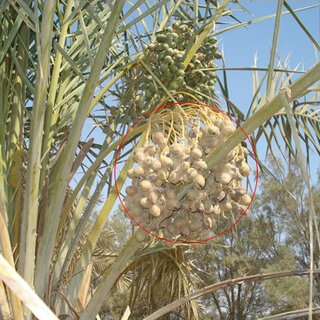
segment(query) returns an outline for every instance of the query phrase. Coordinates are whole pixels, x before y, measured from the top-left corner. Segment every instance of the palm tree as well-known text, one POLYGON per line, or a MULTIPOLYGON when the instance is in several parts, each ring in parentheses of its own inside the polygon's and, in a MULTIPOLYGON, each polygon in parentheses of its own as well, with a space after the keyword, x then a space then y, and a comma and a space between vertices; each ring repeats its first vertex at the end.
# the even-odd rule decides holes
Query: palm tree
MULTIPOLYGON (((182 71, 194 68, 195 55, 202 51, 205 43, 211 41, 211 58, 220 59, 221 55, 214 44, 214 37, 219 19, 226 15, 235 23, 230 27, 221 27, 220 34, 247 24, 238 22, 227 6, 244 9, 238 1, 195 1, 168 0, 154 1, 140 0, 134 3, 127 1, 63 1, 5 0, 0 3, 1 32, 0 69, 1 84, 0 133, 0 234, 1 254, 0 267, 0 314, 6 319, 31 319, 30 310, 22 307, 21 300, 39 317, 48 318, 48 312, 38 299, 40 308, 30 306, 30 296, 22 295, 26 284, 13 271, 18 271, 22 278, 51 309, 55 315, 95 319, 114 285, 120 279, 129 281, 133 287, 142 289, 133 293, 132 299, 136 300, 148 288, 157 289, 157 280, 146 276, 145 272, 172 272, 171 276, 156 294, 169 297, 165 303, 190 293, 193 287, 184 247, 164 248, 162 244, 154 240, 142 247, 134 230, 123 247, 111 246, 107 252, 99 252, 96 245, 106 234, 104 227, 112 210, 117 207, 117 189, 121 191, 125 183, 128 171, 133 166, 132 149, 142 144, 146 138, 147 121, 143 121, 128 133, 123 148, 124 154, 119 157, 121 172, 117 174, 117 187, 114 186, 112 169, 117 155, 115 151, 122 143, 122 138, 137 118, 137 114, 145 112, 158 105, 186 97, 216 105, 218 98, 213 88, 192 87, 192 81, 188 78, 184 90, 161 79, 162 72, 147 52, 175 22, 184 24, 190 40, 184 42, 180 67, 182 71), (99 269, 97 264, 92 268, 91 262, 103 254, 109 258, 107 266, 99 269), (89 130, 94 131, 95 141, 86 139, 89 130), (106 197, 102 205, 98 201, 102 192, 106 197), (146 85, 146 81, 152 82, 152 86, 146 85), (94 124, 89 129, 88 121, 94 124)), ((317 96, 317 87, 312 87, 319 79, 320 64, 316 65, 293 82, 290 70, 274 71, 278 32, 284 4, 294 18, 300 20, 285 1, 279 0, 269 67, 262 80, 256 79, 256 89, 248 115, 243 115, 229 99, 225 78, 217 79, 222 93, 220 100, 225 99, 228 113, 235 116, 257 147, 262 136, 266 138, 270 151, 281 138, 292 156, 299 155, 299 144, 294 149, 291 136, 299 135, 308 152, 312 145, 319 154, 319 116, 314 106, 317 96), (262 89, 264 80, 268 85, 264 95, 262 89), (291 91, 278 91, 285 86, 291 91)), ((244 139, 242 131, 238 129, 206 159, 208 168, 212 168, 244 139)), ((217 65, 211 64, 198 71, 198 76, 216 77, 217 65)), ((197 318, 197 305, 192 302, 186 307, 185 316, 197 318)), ((318 49, 318 45, 303 25, 303 29, 318 49)), ((155 292, 148 291, 148 298, 151 302, 155 292)), ((179 193, 186 192, 185 186, 179 193)))

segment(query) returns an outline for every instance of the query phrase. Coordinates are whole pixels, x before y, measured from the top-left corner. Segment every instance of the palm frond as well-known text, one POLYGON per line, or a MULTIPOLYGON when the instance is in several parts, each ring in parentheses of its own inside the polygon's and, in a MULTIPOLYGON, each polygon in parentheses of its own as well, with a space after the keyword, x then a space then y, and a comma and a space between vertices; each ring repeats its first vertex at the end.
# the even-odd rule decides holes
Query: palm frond
MULTIPOLYGON (((199 280, 194 272, 192 272, 193 267, 189 256, 191 253, 187 253, 182 247, 178 247, 170 249, 146 246, 146 254, 143 249, 140 253, 139 252, 124 272, 130 274, 132 278, 130 299, 130 307, 134 315, 136 307, 138 310, 142 308, 145 312, 150 313, 155 309, 160 307, 160 302, 164 305, 185 294, 195 289, 195 282, 199 280)), ((186 319, 198 319, 198 309, 197 305, 187 304, 183 314, 186 319)))

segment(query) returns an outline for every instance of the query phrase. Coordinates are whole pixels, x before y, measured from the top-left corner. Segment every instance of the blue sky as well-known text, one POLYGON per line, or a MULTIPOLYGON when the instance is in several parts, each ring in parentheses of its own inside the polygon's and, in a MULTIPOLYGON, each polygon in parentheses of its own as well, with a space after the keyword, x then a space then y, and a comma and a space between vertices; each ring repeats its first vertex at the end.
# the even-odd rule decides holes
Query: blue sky
MULTIPOLYGON (((254 56, 257 55, 258 66, 267 68, 269 60, 275 20, 276 19, 272 18, 267 20, 250 25, 246 27, 227 32, 222 34, 218 37, 220 41, 220 47, 223 46, 226 63, 228 67, 244 67, 253 65, 254 56)), ((289 65, 293 68, 301 64, 300 69, 308 70, 316 61, 314 48, 311 42, 290 14, 282 16, 278 43, 277 56, 283 59, 289 56, 289 65)), ((245 108, 250 102, 251 96, 246 93, 251 90, 252 84, 252 76, 251 72, 239 71, 228 71, 230 83, 230 92, 235 101, 238 101, 245 108)), ((251 13, 251 15, 240 12, 234 14, 242 21, 253 20, 260 17, 275 13, 277 6, 277 1, 269 0, 258 0, 254 1, 241 1, 251 13)), ((319 38, 319 8, 315 8, 308 10, 296 13, 317 41, 319 38)), ((309 6, 315 4, 319 4, 319 1, 305 0, 293 0, 288 2, 292 8, 299 8, 309 6)))
MULTIPOLYGON (((275 18, 271 18, 261 22, 250 25, 246 27, 225 33, 221 35, 221 42, 224 46, 226 59, 231 64, 247 66, 253 63, 253 57, 257 52, 259 64, 267 66, 272 41, 275 18)), ((290 65, 293 67, 301 63, 308 69, 315 63, 314 49, 309 39, 307 39, 305 34, 290 14, 282 15, 277 53, 280 58, 290 56, 290 65)), ((249 1, 240 1, 251 13, 249 14, 235 11, 235 16, 242 21, 248 21, 275 13, 277 8, 277 0, 261 0, 249 1)), ((304 11, 297 12, 298 16, 302 21, 314 37, 319 41, 319 8, 314 8, 304 11)), ((288 2, 291 7, 295 9, 319 4, 319 1, 307 0, 289 0, 288 2)), ((287 11, 284 7, 283 11, 287 11)))

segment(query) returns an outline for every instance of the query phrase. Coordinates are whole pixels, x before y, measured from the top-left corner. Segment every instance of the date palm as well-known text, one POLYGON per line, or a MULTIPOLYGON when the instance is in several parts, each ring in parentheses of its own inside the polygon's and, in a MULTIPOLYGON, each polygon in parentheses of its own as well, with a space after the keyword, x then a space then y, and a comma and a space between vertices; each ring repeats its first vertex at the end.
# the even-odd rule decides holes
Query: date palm
MULTIPOLYGON (((137 73, 142 66, 149 68, 144 61, 144 45, 152 43, 159 33, 174 20, 183 21, 193 29, 192 39, 186 48, 184 63, 186 67, 210 32, 214 31, 222 15, 234 16, 228 11, 229 1, 154 1, 140 0, 133 3, 129 1, 63 1, 5 0, 0 3, 1 20, 0 83, 1 100, 0 117, 0 239, 2 255, 57 315, 80 313, 80 319, 94 319, 119 277, 132 274, 132 270, 152 255, 155 265, 148 265, 156 270, 167 267, 159 257, 158 242, 143 248, 133 234, 110 261, 110 265, 99 277, 99 283, 92 283, 92 297, 83 291, 90 283, 92 256, 111 212, 117 205, 117 193, 113 185, 112 170, 116 148, 120 145, 122 136, 133 123, 135 114, 133 107, 140 92, 137 73), (76 306, 77 300, 85 301, 83 310, 76 306), (102 205, 97 201, 103 192, 105 200, 102 205), (96 141, 86 139, 92 134, 96 141), (88 122, 95 123, 90 128, 88 122)), ((267 83, 265 97, 262 92, 262 80, 256 79, 256 91, 249 113, 244 116, 228 98, 226 79, 219 79, 222 95, 219 100, 226 99, 228 112, 240 121, 257 146, 263 135, 267 140, 269 149, 282 138, 292 156, 296 155, 291 139, 293 129, 289 124, 290 114, 283 108, 284 94, 278 93, 281 86, 289 87, 291 91, 288 102, 293 104, 292 113, 297 131, 308 151, 311 145, 319 152, 319 115, 313 107, 317 99, 317 87, 312 87, 319 79, 320 65, 316 65, 293 82, 290 70, 274 72, 278 30, 283 1, 279 1, 270 63, 264 78, 267 83)), ((3 318, 22 319, 22 305, 15 293, 19 295, 18 284, 9 285, 1 267, 0 297, 4 302, 0 307, 3 318), (12 290, 5 291, 7 284, 12 290)), ((118 186, 121 191, 132 163, 131 150, 143 137, 145 122, 130 132, 126 140, 127 153, 121 157, 122 167, 118 177, 118 186)), ((211 168, 244 139, 241 129, 237 131, 207 159, 211 168)), ((173 299, 180 296, 184 285, 183 294, 188 294, 192 286, 191 277, 184 277, 177 290, 163 290, 163 294, 171 293, 173 299)), ((186 262, 184 250, 176 247, 182 257, 175 261, 177 278, 186 262)), ((169 91, 164 88, 155 74, 150 74, 158 90, 162 89, 163 99, 171 99, 169 91)), ((245 25, 236 23, 233 27, 220 27, 220 34, 245 25)), ((151 287, 152 280, 138 272, 139 279, 151 287)), ((189 305, 189 315, 198 316, 195 303, 189 305)), ((143 112, 152 107, 152 103, 144 105, 143 112)), ((175 282, 167 278, 168 289, 175 282)), ((26 318, 31 319, 31 314, 25 309, 26 318)), ((295 16, 294 11, 285 3, 290 13, 295 16)), ((236 1, 230 8, 242 5, 236 1)), ((25 302, 29 298, 18 296, 25 302)))

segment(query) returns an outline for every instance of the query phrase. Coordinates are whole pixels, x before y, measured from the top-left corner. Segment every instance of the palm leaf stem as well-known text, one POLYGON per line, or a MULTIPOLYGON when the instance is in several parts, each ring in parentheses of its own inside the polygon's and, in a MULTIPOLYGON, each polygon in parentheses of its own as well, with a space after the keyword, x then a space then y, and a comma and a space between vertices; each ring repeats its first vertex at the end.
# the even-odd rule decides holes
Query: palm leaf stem
MULTIPOLYGON (((15 270, 9 262, 0 254, 0 278, 10 289, 12 293, 16 294, 39 320, 59 320, 42 300, 36 295, 34 291, 27 283, 15 270)), ((21 320, 25 319, 22 313, 18 315, 14 314, 14 319, 21 320)))
POLYGON ((268 67, 267 87, 266 96, 267 102, 269 99, 270 94, 271 90, 271 86, 273 77, 273 72, 275 60, 277 45, 279 35, 280 25, 282 14, 282 8, 284 0, 278 0, 278 4, 277 8, 275 24, 274 29, 272 45, 269 64, 268 67))
POLYGON ((282 90, 282 99, 291 129, 295 144, 297 152, 297 156, 299 165, 301 169, 304 181, 306 185, 308 191, 309 213, 309 238, 310 264, 309 287, 309 311, 308 316, 309 320, 312 320, 313 310, 313 302, 314 294, 313 281, 314 281, 313 277, 314 261, 313 224, 314 223, 317 235, 318 245, 320 248, 320 240, 318 228, 318 222, 316 217, 314 205, 312 192, 310 182, 304 157, 299 139, 297 132, 296 125, 295 127, 292 114, 292 110, 290 106, 290 101, 291 99, 289 90, 282 90))
MULTIPOLYGON (((13 257, 13 253, 11 245, 10 238, 5 219, 4 220, 5 214, 5 209, 2 202, 2 200, 0 197, 0 241, 1 249, 3 256, 0 254, 1 259, 4 256, 4 258, 7 263, 11 268, 15 268, 14 258, 13 257)), ((10 291, 8 295, 10 298, 10 303, 14 319, 23 319, 23 312, 21 302, 18 298, 13 291, 10 291)), ((0 280, 3 280, 7 284, 1 277, 1 265, 0 267, 0 280)))
POLYGON ((109 294, 111 289, 126 266, 141 244, 136 240, 135 236, 132 236, 128 241, 113 264, 110 267, 104 276, 102 281, 98 286, 93 296, 90 300, 84 312, 80 316, 79 320, 94 320, 95 318, 109 294))
POLYGON ((44 296, 48 281, 50 259, 47 258, 52 254, 61 211, 63 204, 65 192, 67 188, 68 177, 72 166, 73 160, 81 133, 81 131, 93 98, 94 92, 99 80, 99 76, 106 56, 112 43, 114 35, 121 11, 125 2, 124 0, 120 0, 115 3, 112 12, 101 41, 94 64, 82 95, 72 127, 72 130, 69 137, 66 148, 59 159, 54 171, 53 178, 50 185, 49 194, 51 201, 49 205, 48 212, 44 227, 44 232, 47 236, 40 241, 35 272, 37 276, 35 283, 36 290, 40 297, 44 296))
MULTIPOLYGON (((195 299, 204 295, 205 294, 219 290, 232 287, 240 283, 252 281, 260 281, 284 277, 299 276, 309 275, 309 270, 291 270, 289 271, 285 271, 268 273, 264 273, 258 274, 227 280, 220 282, 207 286, 181 298, 176 300, 146 317, 142 320, 154 320, 158 319, 169 312, 174 310, 189 301, 195 299)), ((319 274, 320 270, 318 269, 313 270, 313 274, 319 274)))
MULTIPOLYGON (((62 55, 58 50, 55 55, 55 62, 53 68, 52 75, 50 80, 50 84, 46 109, 45 114, 45 120, 43 136, 42 150, 41 154, 44 158, 42 162, 42 166, 40 176, 40 186, 42 186, 44 182, 47 171, 49 154, 48 154, 47 150, 49 150, 53 135, 54 128, 57 120, 58 110, 54 110, 54 105, 56 98, 59 78, 61 70, 62 59, 62 55)), ((69 25, 68 20, 74 5, 74 0, 67 1, 63 22, 61 26, 59 41, 59 45, 63 47, 65 43, 68 29, 69 25)))
POLYGON ((26 175, 26 181, 24 203, 22 217, 22 224, 26 231, 21 235, 20 248, 20 253, 23 253, 19 259, 20 267, 24 279, 31 285, 33 285, 35 260, 36 240, 37 235, 36 233, 38 217, 39 199, 39 185, 41 162, 41 154, 42 132, 44 123, 45 109, 44 107, 45 103, 47 86, 50 69, 50 59, 51 37, 55 7, 55 1, 49 1, 44 4, 43 15, 43 19, 41 25, 40 41, 39 45, 40 51, 39 61, 36 78, 36 92, 34 104, 32 110, 31 130, 30 134, 29 153, 26 175))

